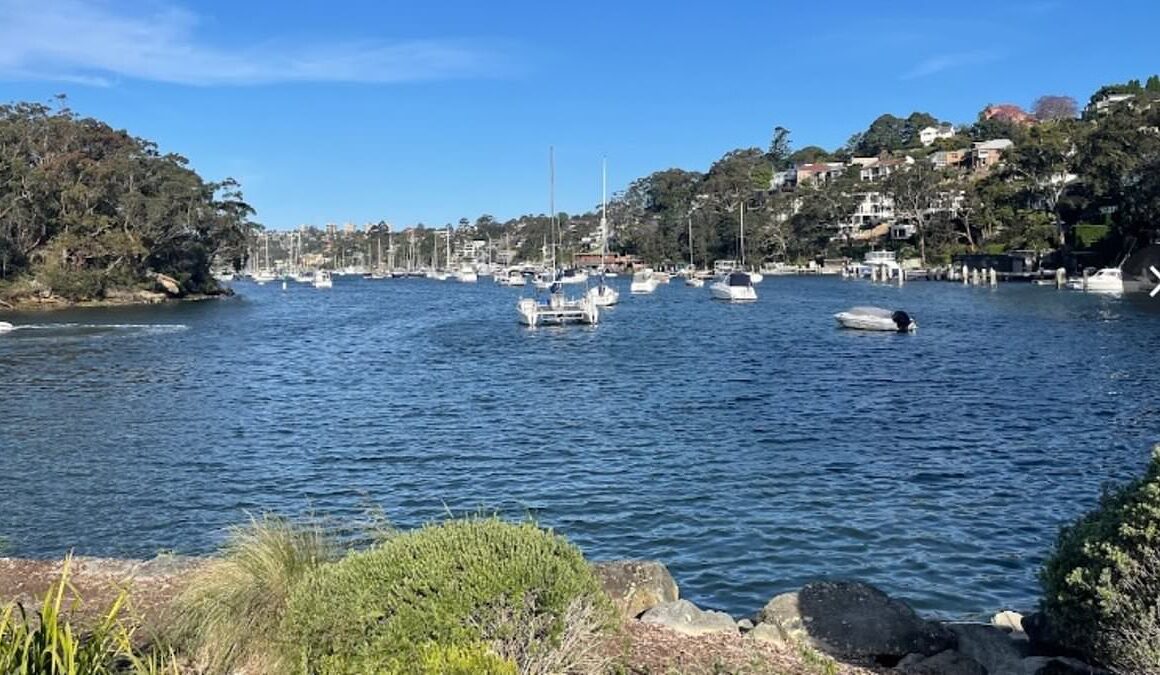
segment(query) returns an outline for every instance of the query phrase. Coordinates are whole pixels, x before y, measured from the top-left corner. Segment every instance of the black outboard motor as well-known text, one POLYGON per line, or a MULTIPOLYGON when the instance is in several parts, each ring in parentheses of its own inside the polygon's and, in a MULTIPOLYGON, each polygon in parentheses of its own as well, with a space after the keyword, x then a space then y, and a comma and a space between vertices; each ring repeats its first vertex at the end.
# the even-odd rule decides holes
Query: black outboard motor
POLYGON ((897 326, 900 332, 909 332, 912 321, 908 314, 906 312, 899 310, 892 313, 891 317, 897 326))

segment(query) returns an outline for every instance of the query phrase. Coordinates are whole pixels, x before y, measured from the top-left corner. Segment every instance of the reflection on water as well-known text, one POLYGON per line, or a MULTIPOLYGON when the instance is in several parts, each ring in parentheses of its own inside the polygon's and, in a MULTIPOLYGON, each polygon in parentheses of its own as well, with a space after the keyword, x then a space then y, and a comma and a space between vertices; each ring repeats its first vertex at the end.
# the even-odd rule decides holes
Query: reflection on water
POLYGON ((1103 482, 1137 474, 1160 433, 1160 300, 1100 297, 1026 286, 981 289, 915 282, 900 289, 834 279, 770 278, 760 285, 757 304, 732 306, 711 302, 706 291, 671 283, 652 296, 628 295, 594 329, 524 329, 516 323, 515 289, 413 280, 338 279, 332 291, 237 284, 244 297, 215 303, 2 317, 33 326, 0 336, 0 531, 17 555, 58 555, 72 546, 85 554, 150 555, 161 549, 207 552, 248 508, 349 517, 377 503, 400 526, 480 508, 533 516, 571 536, 592 557, 655 557, 669 564, 688 597, 702 604, 748 614, 773 595, 817 576, 864 578, 914 600, 920 608, 957 615, 1031 605, 1036 595, 1035 568, 1060 523, 1091 506, 1103 482), (920 323, 917 336, 838 331, 831 314, 858 304, 907 309, 920 323))

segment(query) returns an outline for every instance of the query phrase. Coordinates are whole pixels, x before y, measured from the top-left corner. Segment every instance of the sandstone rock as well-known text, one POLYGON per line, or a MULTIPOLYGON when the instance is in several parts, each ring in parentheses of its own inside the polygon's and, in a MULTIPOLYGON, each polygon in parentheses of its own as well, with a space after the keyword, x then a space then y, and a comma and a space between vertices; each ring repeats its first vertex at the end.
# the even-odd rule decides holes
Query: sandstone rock
POLYGON ((898 672, 910 675, 988 675, 988 670, 971 658, 953 650, 945 650, 929 657, 916 654, 909 655, 900 662, 896 668, 898 672))
POLYGON ((1023 615, 1017 612, 1011 611, 1001 611, 993 616, 990 623, 995 626, 1002 628, 1009 629, 1014 632, 1025 634, 1022 624, 1023 620, 1023 615))
POLYGON ((999 627, 985 624, 949 624, 945 626, 956 635, 958 645, 957 651, 982 665, 988 673, 1017 673, 1021 671, 1021 661, 1028 656, 1029 646, 1025 640, 1016 639, 999 627))
POLYGON ((1022 675, 1101 675, 1107 672, 1075 659, 1066 657, 1050 657, 1037 656, 1025 658, 1022 662, 1022 670, 1016 671, 1022 675))
POLYGON ((662 603, 673 602, 679 599, 679 590, 672 576, 662 563, 655 561, 626 560, 594 563, 593 568, 605 591, 616 606, 626 618, 636 618, 646 611, 662 603))
POLYGON ((841 659, 871 659, 891 666, 908 654, 915 653, 929 656, 955 647, 955 635, 939 624, 921 619, 906 603, 889 597, 880 590, 861 582, 816 582, 806 585, 800 592, 776 596, 761 612, 758 620, 776 625, 786 637, 793 641, 802 641, 819 650, 841 659))
POLYGON ((746 638, 761 642, 773 644, 779 647, 786 647, 790 645, 782 634, 781 630, 774 625, 766 623, 758 623, 755 627, 746 634, 746 638))
POLYGON ((693 636, 717 633, 738 634, 737 625, 732 617, 722 612, 701 609, 687 600, 679 600, 658 605, 643 613, 640 620, 645 623, 661 625, 680 633, 693 636))
POLYGON ((755 627, 752 621, 748 619, 743 619, 737 621, 737 626, 740 631, 745 632, 751 631, 755 627))
POLYGON ((176 279, 166 275, 158 273, 155 278, 159 286, 163 288, 166 293, 174 296, 178 296, 182 294, 182 290, 181 286, 176 279))

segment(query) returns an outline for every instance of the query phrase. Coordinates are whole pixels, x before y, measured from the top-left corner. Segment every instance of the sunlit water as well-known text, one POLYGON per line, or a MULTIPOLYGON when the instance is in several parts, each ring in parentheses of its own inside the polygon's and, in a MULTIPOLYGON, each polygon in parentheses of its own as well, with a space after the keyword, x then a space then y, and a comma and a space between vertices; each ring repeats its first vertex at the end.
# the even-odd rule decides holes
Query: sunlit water
POLYGON ((865 578, 929 611, 958 616, 1035 604, 1035 572, 1060 523, 1091 507, 1102 484, 1138 474, 1160 432, 1160 300, 1107 298, 1015 284, 992 291, 944 283, 912 283, 901 289, 836 279, 768 278, 752 306, 727 306, 675 281, 652 296, 623 296, 597 328, 529 330, 516 324, 515 289, 413 280, 338 279, 333 290, 238 283, 240 299, 159 307, 0 316, 16 324, 36 324, 0 336, 0 531, 10 555, 55 556, 71 548, 88 555, 149 556, 161 550, 207 553, 248 510, 353 518, 377 504, 396 525, 412 525, 450 513, 495 510, 517 517, 528 514, 572 537, 591 558, 652 557, 668 563, 686 596, 703 605, 750 614, 774 594, 821 576, 865 578), (916 336, 836 330, 832 313, 867 303, 907 309, 919 320, 916 336))

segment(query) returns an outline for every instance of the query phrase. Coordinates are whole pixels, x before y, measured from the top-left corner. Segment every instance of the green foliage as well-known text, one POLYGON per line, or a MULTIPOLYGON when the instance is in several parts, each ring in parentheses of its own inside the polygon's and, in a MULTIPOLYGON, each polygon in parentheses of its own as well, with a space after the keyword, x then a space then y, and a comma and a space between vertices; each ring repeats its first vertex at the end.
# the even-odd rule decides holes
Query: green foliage
POLYGON ((274 516, 264 516, 232 530, 220 557, 211 561, 198 571, 175 601, 174 616, 168 629, 173 643, 206 673, 228 673, 243 669, 256 672, 282 672, 286 669, 282 658, 287 649, 278 631, 292 592, 299 583, 319 566, 335 558, 336 548, 319 525, 294 523, 274 516))
POLYGON ((1109 225, 1080 223, 1073 227, 1073 231, 1075 238, 1076 246, 1083 249, 1089 249, 1095 246, 1107 236, 1110 230, 1109 225))
POLYGON ((210 263, 217 258, 240 265, 249 236, 256 226, 248 220, 253 211, 243 200, 236 181, 228 180, 218 183, 204 182, 179 155, 161 154, 155 145, 93 119, 79 117, 66 109, 53 110, 43 105, 20 103, 0 107, 0 177, 0 280, 30 273, 68 297, 99 297, 108 283, 145 279, 151 271, 189 281, 190 290, 211 289, 210 263))
POLYGON ((364 654, 339 662, 328 663, 318 671, 319 675, 518 675, 519 671, 514 663, 497 655, 485 643, 473 643, 465 645, 443 645, 428 641, 419 647, 416 654, 407 658, 386 658, 372 654, 364 654))
POLYGON ((104 675, 111 672, 128 672, 146 675, 154 673, 177 673, 172 656, 158 653, 143 658, 136 655, 133 650, 135 628, 122 618, 128 595, 122 591, 94 624, 82 630, 70 623, 68 615, 80 607, 80 601, 70 581, 71 556, 65 559, 60 578, 50 586, 35 617, 30 617, 23 606, 15 603, 0 608, 0 673, 7 675, 104 675))
POLYGON ((1089 656, 1122 672, 1149 674, 1160 673, 1160 446, 1156 446, 1145 475, 1141 479, 1105 493, 1097 508, 1062 530, 1054 550, 1041 571, 1040 578, 1045 591, 1043 607, 1064 643, 1079 649, 1089 656))
MULTIPOLYGON (((615 614, 579 551, 566 540, 531 523, 511 524, 492 517, 449 521, 402 534, 378 546, 324 566, 293 592, 283 631, 294 647, 299 667, 308 672, 348 672, 353 664, 388 663, 399 658, 408 663, 419 659, 418 646, 433 642, 446 646, 469 646, 483 641, 493 645, 512 641, 530 616, 538 621, 534 640, 522 640, 525 650, 552 649, 566 636, 568 609, 583 601, 596 608, 604 624, 615 614), (520 621, 504 620, 512 616, 525 618, 520 621)), ((525 662, 535 655, 521 654, 525 662)))

